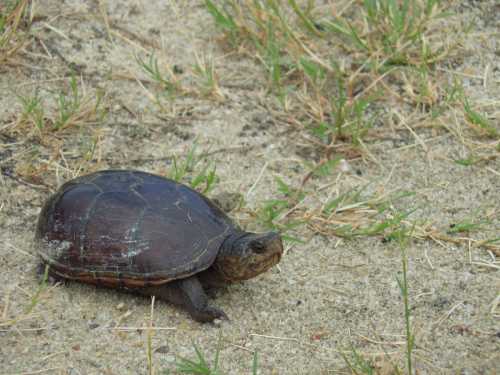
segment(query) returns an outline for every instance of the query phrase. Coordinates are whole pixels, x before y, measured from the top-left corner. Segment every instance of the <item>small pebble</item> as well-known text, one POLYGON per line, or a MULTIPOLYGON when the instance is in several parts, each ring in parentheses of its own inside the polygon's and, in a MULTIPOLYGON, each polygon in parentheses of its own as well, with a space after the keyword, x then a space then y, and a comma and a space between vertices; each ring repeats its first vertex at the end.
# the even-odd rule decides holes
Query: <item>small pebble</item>
POLYGON ((351 168, 349 164, 345 159, 341 159, 339 163, 340 170, 343 172, 348 172, 352 169, 351 168))
POLYGON ((213 322, 214 325, 218 327, 221 326, 222 322, 222 320, 220 319, 214 319, 213 322))
POLYGON ((169 351, 169 349, 167 345, 164 345, 160 346, 153 351, 156 353, 168 353, 169 351))

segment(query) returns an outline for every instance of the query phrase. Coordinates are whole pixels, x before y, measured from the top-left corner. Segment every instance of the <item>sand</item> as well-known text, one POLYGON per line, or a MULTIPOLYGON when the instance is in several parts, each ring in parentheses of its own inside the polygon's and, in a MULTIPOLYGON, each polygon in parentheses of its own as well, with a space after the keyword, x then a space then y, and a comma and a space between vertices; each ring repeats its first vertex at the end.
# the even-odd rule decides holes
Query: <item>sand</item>
MULTIPOLYGON (((311 240, 303 244, 287 244, 287 252, 279 266, 255 279, 217 291, 211 302, 224 310, 231 320, 213 324, 197 324, 185 311, 156 300, 152 320, 150 299, 75 283, 48 285, 29 314, 27 310, 39 285, 35 272, 38 261, 32 242, 39 208, 57 186, 78 174, 103 168, 131 168, 163 174, 170 168, 173 156, 185 157, 196 140, 198 151, 211 152, 209 160, 215 164, 219 181, 210 196, 224 192, 241 193, 251 209, 276 195, 276 174, 293 183, 304 175, 302 142, 274 110, 278 106, 272 95, 266 95, 266 81, 257 62, 226 52, 219 42, 220 35, 201 1, 64 1, 47 0, 34 2, 37 17, 31 32, 38 38, 21 52, 21 64, 0 67, 0 301, 3 322, 18 317, 20 322, 0 327, 0 374, 148 374, 148 333, 144 328, 152 323, 152 363, 156 374, 173 373, 180 357, 195 358, 194 344, 212 361, 220 338, 221 371, 226 374, 251 374, 254 350, 258 353, 259 374, 348 374, 349 370, 341 354, 352 355, 351 347, 375 363, 380 373, 389 374, 392 362, 404 368, 405 348, 404 306, 396 277, 401 277, 402 261, 399 245, 373 236, 349 240, 312 234, 305 226, 298 233, 311 240), (91 98, 97 89, 105 90, 105 116, 60 134, 60 150, 42 145, 34 133, 9 133, 8 125, 17 119, 22 110, 16 95, 30 95, 36 90, 47 96, 66 85, 69 67, 76 68, 77 78, 91 98), (212 56, 220 82, 220 98, 181 95, 169 101, 162 98, 163 108, 154 105, 150 97, 158 92, 139 66, 133 54, 146 58, 145 52, 154 50, 162 66, 176 66, 185 71, 178 79, 189 87, 196 56, 212 56), (11 177, 31 166, 46 165, 46 171, 35 181, 11 177), (90 162, 79 162, 97 138, 98 145, 90 162), (47 150, 66 157, 55 162, 47 150)), ((415 337, 414 364, 419 374, 495 374, 500 368, 499 282, 498 262, 488 250, 437 240, 411 240, 407 248, 409 264, 408 275, 412 326, 415 337)), ((433 134, 423 130, 418 137, 393 133, 389 139, 366 142, 370 155, 349 160, 326 178, 310 181, 320 200, 329 192, 318 188, 331 182, 333 191, 346 192, 371 182, 370 192, 412 191, 416 194, 399 203, 401 209, 417 208, 411 219, 432 221, 442 229, 473 215, 488 215, 489 222, 471 238, 498 238, 500 203, 500 162, 498 157, 467 168, 452 161, 467 156, 467 148, 450 133, 433 134)), ((495 109, 500 99, 499 19, 494 17, 495 0, 478 2, 456 2, 451 8, 466 20, 475 19, 476 47, 465 46, 452 69, 461 73, 470 97, 490 101, 495 109), (488 81, 480 79, 487 68, 488 81)), ((237 210, 229 214, 244 226, 260 229, 237 210)), ((491 121, 498 127, 499 110, 492 110, 491 121)))

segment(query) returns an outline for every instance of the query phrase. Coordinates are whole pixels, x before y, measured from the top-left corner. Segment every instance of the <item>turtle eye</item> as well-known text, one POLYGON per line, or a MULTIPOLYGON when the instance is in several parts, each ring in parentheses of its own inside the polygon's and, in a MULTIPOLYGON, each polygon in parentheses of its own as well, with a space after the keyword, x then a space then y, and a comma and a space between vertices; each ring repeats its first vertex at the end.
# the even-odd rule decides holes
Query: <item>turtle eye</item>
POLYGON ((250 245, 250 246, 255 253, 260 254, 264 253, 266 251, 266 247, 262 242, 258 241, 252 241, 250 245))

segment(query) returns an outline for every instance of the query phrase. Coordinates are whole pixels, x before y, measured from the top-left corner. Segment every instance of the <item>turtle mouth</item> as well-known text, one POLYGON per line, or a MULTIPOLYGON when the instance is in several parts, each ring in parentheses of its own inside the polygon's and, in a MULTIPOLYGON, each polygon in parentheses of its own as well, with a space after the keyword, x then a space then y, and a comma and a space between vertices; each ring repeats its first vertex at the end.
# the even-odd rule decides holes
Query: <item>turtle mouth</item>
POLYGON ((281 258, 281 253, 277 252, 263 256, 252 257, 245 262, 241 262, 238 258, 229 260, 228 258, 219 271, 224 275, 224 279, 229 282, 233 282, 247 280, 255 277, 267 271, 279 262, 281 258))
POLYGON ((247 268, 248 272, 247 271, 243 279, 248 279, 256 276, 260 274, 265 272, 270 269, 275 265, 278 264, 281 258, 281 252, 275 252, 265 257, 258 257, 249 264, 247 268))
POLYGON ((262 269, 261 272, 264 272, 268 270, 274 266, 274 265, 278 264, 281 258, 281 253, 277 253, 267 259, 262 265, 262 269))

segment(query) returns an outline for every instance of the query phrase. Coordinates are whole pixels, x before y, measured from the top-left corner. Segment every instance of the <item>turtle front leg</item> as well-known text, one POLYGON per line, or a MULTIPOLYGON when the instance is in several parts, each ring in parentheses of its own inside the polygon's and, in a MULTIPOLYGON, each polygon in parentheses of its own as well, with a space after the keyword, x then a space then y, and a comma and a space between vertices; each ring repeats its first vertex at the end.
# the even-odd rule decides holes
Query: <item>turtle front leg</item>
POLYGON ((159 298, 170 302, 186 309, 194 319, 200 322, 212 322, 215 318, 228 319, 226 314, 220 309, 208 305, 208 298, 204 291, 202 286, 196 276, 192 276, 185 279, 176 280, 159 286, 145 288, 142 293, 150 295, 154 295, 159 298))

